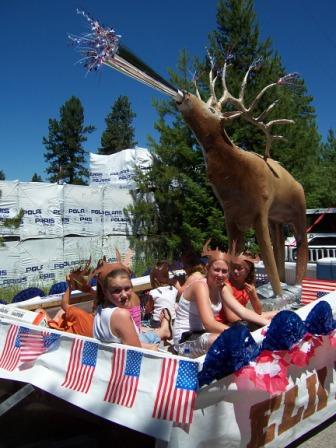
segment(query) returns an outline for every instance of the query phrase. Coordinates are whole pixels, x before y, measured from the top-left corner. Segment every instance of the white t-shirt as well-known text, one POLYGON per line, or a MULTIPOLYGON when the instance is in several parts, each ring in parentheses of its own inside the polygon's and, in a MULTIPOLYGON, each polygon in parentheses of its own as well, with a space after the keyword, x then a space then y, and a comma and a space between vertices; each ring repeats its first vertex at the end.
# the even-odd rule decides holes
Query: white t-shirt
MULTIPOLYGON (((112 333, 110 325, 111 316, 114 311, 118 309, 118 307, 108 307, 104 308, 100 305, 97 309, 94 319, 94 330, 93 332, 94 338, 98 339, 103 342, 110 343, 122 343, 121 339, 117 336, 112 333)), ((133 320, 136 331, 139 335, 139 331, 133 320)))
POLYGON ((152 289, 149 293, 153 299, 154 303, 153 320, 160 321, 160 314, 163 308, 168 308, 171 314, 172 319, 175 319, 175 315, 176 315, 175 311, 176 299, 178 291, 174 286, 162 286, 164 287, 159 287, 155 289, 152 289))

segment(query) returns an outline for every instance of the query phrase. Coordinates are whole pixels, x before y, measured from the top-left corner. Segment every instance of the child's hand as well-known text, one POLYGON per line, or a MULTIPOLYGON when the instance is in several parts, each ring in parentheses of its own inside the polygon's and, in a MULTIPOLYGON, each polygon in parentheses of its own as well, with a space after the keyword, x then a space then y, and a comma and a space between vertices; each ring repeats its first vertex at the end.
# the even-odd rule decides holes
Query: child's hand
POLYGON ((256 295, 256 290, 255 286, 248 283, 245 283, 245 289, 249 296, 256 295))

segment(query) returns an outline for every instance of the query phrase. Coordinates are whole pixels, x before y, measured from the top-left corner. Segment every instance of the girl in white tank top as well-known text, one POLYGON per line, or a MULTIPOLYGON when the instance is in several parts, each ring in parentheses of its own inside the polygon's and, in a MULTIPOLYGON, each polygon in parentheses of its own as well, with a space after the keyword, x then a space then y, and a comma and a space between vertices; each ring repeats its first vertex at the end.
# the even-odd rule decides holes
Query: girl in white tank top
POLYGON ((174 329, 174 342, 175 348, 180 354, 184 354, 187 345, 188 351, 188 356, 195 357, 199 356, 205 353, 216 339, 228 326, 216 320, 216 314, 218 314, 222 306, 226 307, 238 315, 240 319, 255 323, 261 326, 269 324, 269 319, 250 310, 241 305, 234 297, 230 285, 226 284, 229 272, 228 268, 231 256, 217 249, 210 250, 207 242, 203 249, 202 255, 208 256, 207 274, 205 278, 198 273, 192 275, 190 281, 194 275, 194 281, 190 282, 189 286, 184 289, 176 314, 174 329))
POLYGON ((153 344, 158 344, 163 340, 171 337, 170 323, 171 319, 169 312, 164 309, 160 328, 144 333, 139 333, 129 311, 133 290, 128 270, 120 267, 114 268, 112 263, 110 272, 106 262, 101 271, 102 275, 99 277, 99 269, 97 269, 97 310, 94 321, 94 337, 104 342, 111 343, 121 343, 137 347, 154 348, 153 344))
POLYGON ((183 291, 176 312, 176 316, 173 333, 174 337, 174 346, 179 354, 185 354, 185 349, 188 345, 188 356, 192 357, 196 357, 205 353, 219 334, 229 326, 216 321, 215 316, 218 315, 222 307, 220 291, 228 277, 228 267, 226 262, 219 260, 209 265, 207 276, 203 277, 200 273, 193 274, 189 279, 189 284, 183 291), (187 342, 181 342, 181 337, 183 341, 187 338, 187 342))

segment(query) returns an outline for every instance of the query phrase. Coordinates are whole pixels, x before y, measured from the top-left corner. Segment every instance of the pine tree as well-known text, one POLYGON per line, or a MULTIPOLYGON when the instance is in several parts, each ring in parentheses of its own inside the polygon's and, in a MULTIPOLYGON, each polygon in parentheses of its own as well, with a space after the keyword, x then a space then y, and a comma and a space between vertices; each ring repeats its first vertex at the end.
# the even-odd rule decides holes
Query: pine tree
POLYGON ((329 129, 327 137, 327 141, 322 146, 322 162, 328 165, 331 165, 334 170, 336 169, 336 139, 335 132, 333 129, 329 129))
MULTIPOLYGON (((217 14, 217 20, 218 28, 209 35, 209 53, 213 55, 219 67, 223 66, 224 58, 230 51, 234 56, 227 77, 229 89, 238 96, 240 86, 244 75, 251 63, 261 57, 263 62, 259 69, 251 73, 248 82, 246 92, 246 104, 248 105, 265 86, 276 81, 286 73, 282 64, 280 56, 272 50, 270 38, 260 43, 259 36, 259 29, 253 0, 221 0, 218 5, 217 14)), ((271 150, 271 157, 283 164, 288 171, 302 184, 305 190, 308 205, 317 206, 315 195, 316 186, 314 180, 319 161, 320 136, 317 131, 315 111, 311 103, 313 98, 308 95, 304 80, 299 80, 294 91, 283 87, 275 87, 266 94, 260 103, 255 115, 256 116, 268 107, 275 99, 279 101, 267 118, 267 121, 279 118, 286 118, 294 120, 296 124, 274 126, 274 133, 284 135, 286 141, 274 141, 271 150)), ((265 146, 263 134, 255 128, 240 120, 227 129, 230 137, 242 148, 262 154, 265 146)), ((209 62, 206 66, 206 77, 209 69, 209 62)))
POLYGON ((41 182, 43 181, 41 176, 36 173, 34 173, 32 177, 31 182, 41 182))
POLYGON ((122 150, 130 148, 134 148, 137 142, 134 139, 134 127, 131 125, 136 115, 131 109, 131 105, 127 96, 119 96, 115 102, 110 113, 107 116, 105 120, 106 124, 106 128, 101 137, 101 148, 98 149, 99 154, 107 155, 116 153, 122 150))
POLYGON ((5 180, 6 177, 4 171, 2 170, 0 170, 0 180, 5 180))
POLYGON ((321 145, 321 161, 318 168, 318 173, 315 178, 316 190, 315 188, 316 196, 316 202, 322 207, 336 207, 336 137, 333 129, 329 129, 326 142, 321 145))
POLYGON ((60 109, 60 120, 49 119, 49 130, 48 137, 43 137, 43 143, 46 148, 44 156, 49 165, 46 170, 49 181, 54 182, 62 181, 72 184, 85 184, 88 174, 88 170, 85 166, 86 162, 85 156, 86 152, 83 147, 83 143, 87 140, 86 134, 92 133, 95 129, 93 125, 84 126, 84 114, 83 107, 79 99, 73 96, 63 104, 60 109))

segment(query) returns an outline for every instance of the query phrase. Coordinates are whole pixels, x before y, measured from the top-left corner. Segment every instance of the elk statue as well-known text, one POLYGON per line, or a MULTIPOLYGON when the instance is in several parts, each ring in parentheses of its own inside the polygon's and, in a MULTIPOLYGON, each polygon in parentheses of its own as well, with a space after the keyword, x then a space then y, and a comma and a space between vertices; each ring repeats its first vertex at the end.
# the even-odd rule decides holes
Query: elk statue
POLYGON ((283 137, 270 134, 273 125, 293 122, 285 119, 263 122, 276 103, 272 103, 263 113, 256 117, 252 116, 263 94, 273 86, 286 84, 291 78, 290 74, 262 89, 248 108, 244 103, 244 94, 249 74, 256 64, 251 65, 244 78, 237 98, 230 93, 226 85, 227 62, 225 62, 221 75, 223 93, 220 99, 216 98, 215 87, 217 76, 212 65, 210 72, 210 97, 208 101, 203 102, 196 88, 196 96, 189 93, 180 91, 166 81, 126 48, 119 44, 119 37, 112 28, 103 28, 98 21, 91 18, 84 11, 78 11, 90 24, 91 32, 81 37, 69 35, 70 39, 79 48, 84 66, 90 71, 96 70, 103 64, 113 68, 172 97, 185 120, 194 133, 202 146, 209 180, 216 195, 224 211, 229 241, 229 250, 239 252, 243 249, 245 231, 250 228, 254 228, 261 251, 261 255, 275 295, 281 295, 280 279, 285 281, 283 224, 292 225, 297 244, 296 282, 300 284, 305 274, 308 255, 308 247, 306 235, 305 198, 302 186, 277 162, 268 157, 272 139, 283 137), (238 116, 255 125, 266 134, 266 148, 264 158, 255 153, 245 151, 236 146, 227 135, 224 127, 238 116), (229 112, 221 112, 225 103, 237 109, 229 112))
POLYGON ((207 102, 203 102, 196 88, 196 96, 188 92, 178 93, 175 98, 177 107, 201 144, 206 164, 208 177, 217 198, 223 208, 229 240, 229 248, 230 252, 235 241, 237 253, 243 249, 245 231, 250 228, 254 228, 261 252, 261 256, 274 292, 277 296, 281 294, 280 280, 285 281, 285 248, 283 230, 283 224, 291 224, 297 243, 296 283, 300 284, 305 274, 308 255, 308 247, 306 235, 306 208, 303 187, 280 164, 269 158, 270 145, 274 138, 283 138, 271 135, 271 127, 275 124, 287 124, 293 121, 283 119, 264 122, 265 118, 276 103, 271 104, 264 112, 257 117, 252 116, 259 101, 267 90, 277 84, 285 83, 288 77, 281 78, 277 83, 272 83, 261 90, 249 107, 244 105, 244 95, 249 73, 253 66, 248 69, 241 86, 239 97, 234 97, 229 91, 226 84, 227 63, 225 61, 221 76, 223 92, 221 98, 217 99, 215 92, 215 84, 217 79, 211 66, 210 77, 210 97, 207 102), (235 117, 240 117, 259 127, 266 134, 266 149, 264 158, 257 154, 240 149, 230 139, 225 130, 225 125, 230 124, 235 117), (235 107, 236 111, 222 112, 222 107, 229 103, 235 107))

